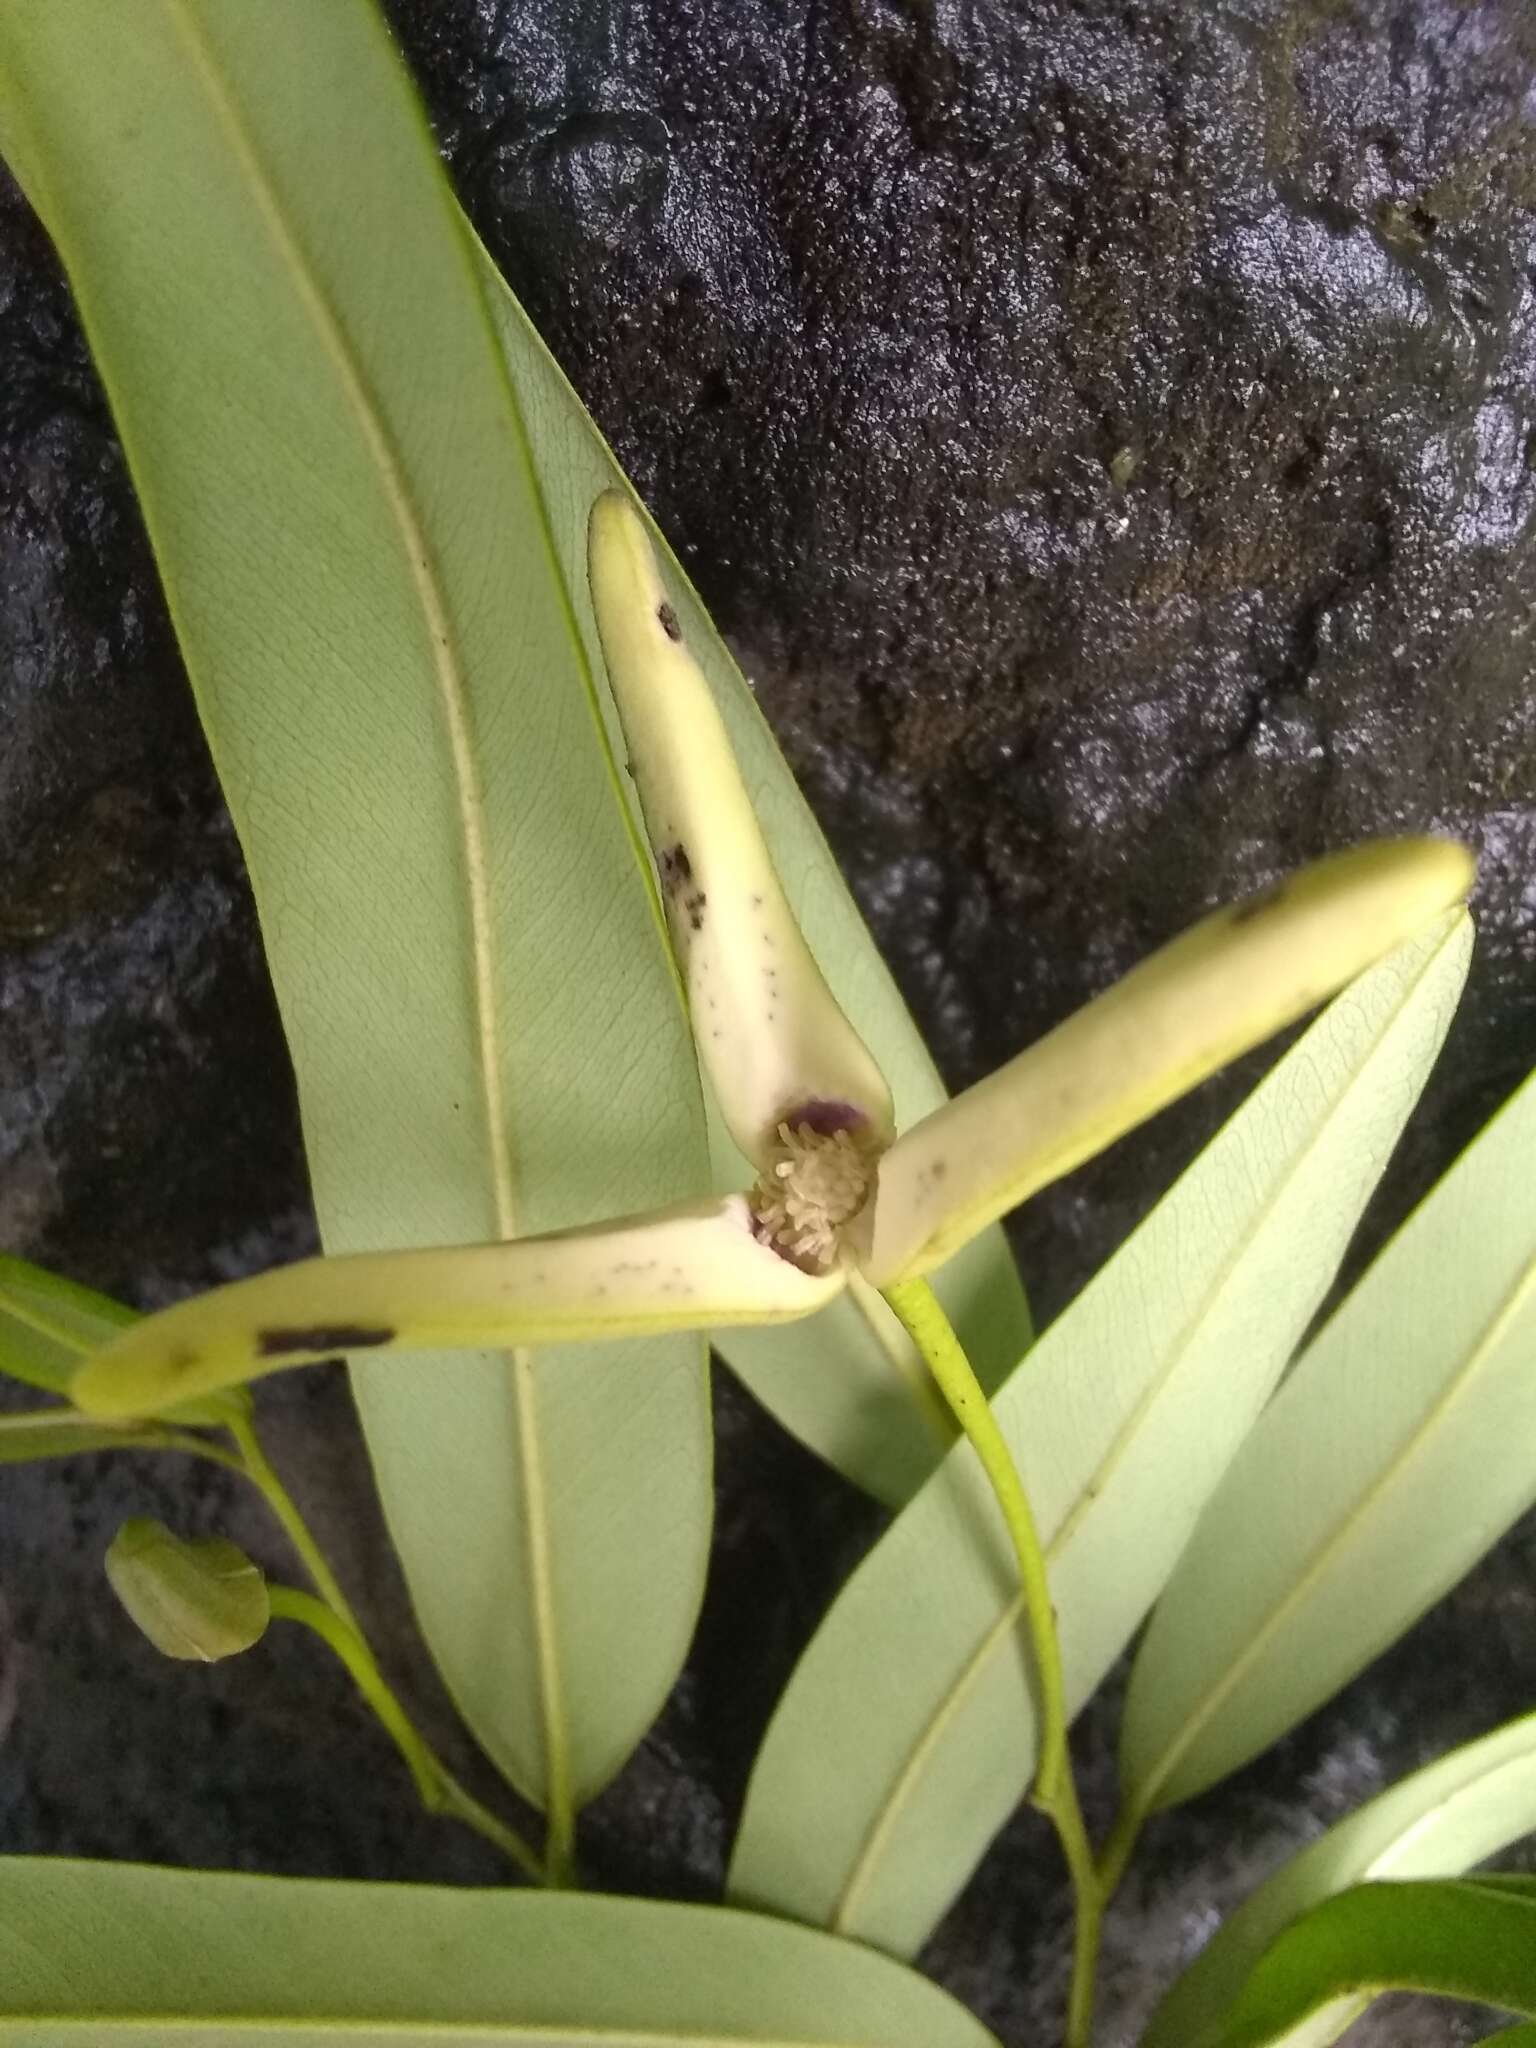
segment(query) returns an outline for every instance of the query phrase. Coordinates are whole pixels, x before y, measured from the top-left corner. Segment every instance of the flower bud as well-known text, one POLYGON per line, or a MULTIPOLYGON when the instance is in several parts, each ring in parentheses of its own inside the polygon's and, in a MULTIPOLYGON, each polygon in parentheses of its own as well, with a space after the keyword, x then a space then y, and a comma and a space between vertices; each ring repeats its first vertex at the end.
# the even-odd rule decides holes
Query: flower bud
POLYGON ((247 1650, 263 1636, 270 1619, 269 1591, 259 1567, 231 1542, 215 1536, 184 1541, 156 1520, 136 1517, 122 1524, 105 1557, 108 1581, 132 1620, 163 1655, 180 1660, 212 1662, 247 1650))

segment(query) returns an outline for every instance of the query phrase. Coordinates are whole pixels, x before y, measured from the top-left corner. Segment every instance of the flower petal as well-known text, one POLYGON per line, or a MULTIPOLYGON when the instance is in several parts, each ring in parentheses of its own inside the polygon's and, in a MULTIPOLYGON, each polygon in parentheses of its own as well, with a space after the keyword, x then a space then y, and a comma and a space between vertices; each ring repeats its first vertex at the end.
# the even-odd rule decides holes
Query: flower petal
POLYGON ((1429 838, 1381 842, 1320 860, 1273 887, 1201 921, 1017 1057, 903 1135, 881 1163, 876 1195, 862 1219, 863 1271, 876 1286, 930 1271, 981 1228, 1109 1145, 1245 1050, 1296 1019, 1468 893, 1476 874, 1472 857, 1453 842, 1429 838))
POLYGON ((820 1280, 803 1274, 756 1240, 744 1198, 736 1196, 585 1229, 491 1245, 309 1259, 213 1290, 136 1323, 84 1363, 70 1389, 78 1408, 96 1417, 138 1416, 178 1399, 350 1351, 394 1349, 488 1349, 792 1319, 820 1308, 843 1285, 841 1273, 820 1280))
POLYGON ((809 1104, 844 1110, 882 1144, 892 1133, 890 1093, 875 1063, 828 989, 784 896, 708 683, 684 641, 643 522, 625 494, 611 490, 596 500, 589 525, 589 569, 595 617, 661 884, 674 949, 684 975, 698 1050, 736 1145, 760 1170, 768 1164, 779 1124, 809 1104))

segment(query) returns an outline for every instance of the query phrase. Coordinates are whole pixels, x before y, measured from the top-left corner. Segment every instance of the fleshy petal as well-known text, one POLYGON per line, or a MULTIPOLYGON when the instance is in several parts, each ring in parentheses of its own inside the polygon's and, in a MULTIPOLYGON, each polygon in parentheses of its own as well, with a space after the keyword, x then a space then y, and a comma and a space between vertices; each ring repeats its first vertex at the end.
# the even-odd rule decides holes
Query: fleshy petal
POLYGON ((864 1275, 877 1286, 929 1272, 981 1228, 1095 1154, 1237 1056, 1302 1015, 1469 892, 1476 874, 1471 855, 1453 842, 1426 838, 1378 843, 1320 860, 1264 892, 1202 920, 1016 1058, 903 1135, 882 1161, 874 1200, 861 1220, 864 1275))
POLYGON ((576 1231, 489 1245, 310 1259, 210 1291, 138 1322, 84 1363, 70 1387, 77 1406, 94 1417, 121 1417, 153 1412, 169 1401, 347 1352, 389 1349, 488 1349, 792 1319, 813 1312, 840 1289, 842 1274, 812 1279, 756 1240, 744 1198, 736 1196, 576 1231))
POLYGON ((590 518, 589 565, 594 612, 653 851, 677 958, 683 971, 699 1053, 738 1148, 761 1170, 775 1157, 777 1126, 806 1106, 844 1112, 880 1144, 891 1138, 890 1094, 875 1063, 832 996, 786 902, 707 680, 684 642, 642 520, 625 495, 613 490, 598 498, 590 518))

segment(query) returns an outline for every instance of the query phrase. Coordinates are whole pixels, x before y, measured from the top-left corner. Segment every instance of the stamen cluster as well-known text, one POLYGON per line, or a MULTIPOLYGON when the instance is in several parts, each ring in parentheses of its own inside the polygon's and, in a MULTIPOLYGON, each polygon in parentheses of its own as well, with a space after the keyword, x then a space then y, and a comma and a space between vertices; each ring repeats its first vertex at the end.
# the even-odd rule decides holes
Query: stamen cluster
POLYGON ((775 1152, 752 1193, 751 1204, 758 1236, 786 1259, 810 1273, 825 1274, 837 1263, 841 1230, 866 1204, 873 1182, 877 1153, 867 1133, 854 1129, 817 1130, 809 1121, 779 1123, 775 1152))

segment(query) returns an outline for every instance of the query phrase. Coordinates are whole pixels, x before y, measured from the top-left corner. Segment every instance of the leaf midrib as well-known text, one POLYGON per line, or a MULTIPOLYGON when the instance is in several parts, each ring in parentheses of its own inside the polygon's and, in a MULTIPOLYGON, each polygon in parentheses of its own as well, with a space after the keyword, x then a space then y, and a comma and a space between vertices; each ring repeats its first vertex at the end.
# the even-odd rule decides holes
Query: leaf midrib
POLYGON ((150 2027, 171 2032, 216 2027, 229 2031, 325 2030, 338 2036, 363 2035, 371 2039, 395 2035, 418 2038, 424 2034, 445 2040, 488 2041, 551 2040, 590 2044, 592 2048, 876 2048, 871 2038, 838 2040, 774 2034, 681 2030, 673 2027, 597 2028, 561 2020, 514 2021, 445 2021, 431 2017, 378 2020, 348 2015, 240 2014, 84 2013, 67 2015, 0 2010, 0 2023, 22 2022, 54 2028, 107 2027, 140 2030, 150 2027))
MULTIPOLYGON (((188 0, 164 0, 169 18, 202 77, 212 109, 247 177, 250 193, 359 426, 395 523, 422 615, 453 766, 471 936, 474 1033, 497 1232, 505 1240, 516 1235, 516 1207, 499 1058, 489 877, 482 788, 472 752, 467 684, 441 576, 400 458, 345 329, 324 291, 229 89, 208 38, 188 0)), ((552 1801, 567 1795, 569 1768, 542 1458, 529 1354, 521 1348, 508 1353, 517 1413, 526 1545, 544 1738, 547 1791, 552 1801)))
MULTIPOLYGON (((1338 1102, 1298 1154, 1264 1206, 1233 1249, 1171 1350, 1168 1366, 1149 1387, 1118 1432, 1044 1548, 1047 1569, 1056 1562, 1067 1540, 1102 1497, 1139 1424, 1179 1369, 1202 1325, 1254 1244, 1261 1228, 1320 1144, 1339 1109, 1358 1086, 1430 971, 1461 927, 1452 922, 1379 1029, 1364 1066, 1355 1073, 1338 1102)), ((855 1913, 874 1880, 880 1858, 934 1751, 1001 1646, 1016 1637, 1023 1610, 1022 1596, 1015 1594, 969 1657, 915 1743, 885 1802, 867 1830, 863 1846, 826 1925, 839 1935, 848 1935, 855 1913)))
MULTIPOLYGON (((1276 1635, 1347 1550, 1352 1538, 1430 1443, 1439 1424, 1464 1397, 1502 1341, 1509 1324, 1518 1316, 1536 1279, 1536 1258, 1529 1258, 1468 1351, 1465 1365, 1445 1386, 1375 1480, 1327 1534, 1304 1573, 1270 1609, 1248 1643, 1201 1700, 1145 1779, 1137 1800, 1143 1811, 1150 1811, 1158 1790, 1187 1753, 1190 1745, 1244 1679, 1276 1635)), ((1361 1661, 1370 1662, 1383 1645, 1377 1644, 1361 1661)))
POLYGON ((1436 1804, 1418 1815, 1361 1869, 1360 1880, 1390 1876, 1402 1852, 1411 1847, 1426 1830, 1432 1830, 1469 1797, 1485 1795, 1490 1784, 1511 1772, 1529 1774, 1536 1759, 1536 1732, 1532 1732, 1525 1750, 1513 1756, 1504 1756, 1462 1781, 1436 1804))

